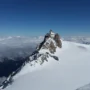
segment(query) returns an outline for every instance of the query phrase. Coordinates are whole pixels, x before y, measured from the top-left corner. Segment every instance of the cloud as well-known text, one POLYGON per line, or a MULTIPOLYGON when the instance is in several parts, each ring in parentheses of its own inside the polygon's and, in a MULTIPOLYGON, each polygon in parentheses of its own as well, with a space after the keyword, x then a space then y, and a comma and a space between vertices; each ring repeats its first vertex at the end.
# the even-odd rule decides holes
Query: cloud
POLYGON ((2 58, 5 57, 11 58, 20 57, 26 57, 26 56, 31 54, 35 49, 35 48, 37 45, 38 44, 43 40, 43 37, 42 36, 38 37, 22 37, 18 36, 14 37, 8 36, 10 37, 6 37, 0 38, 0 61, 2 61, 2 58))

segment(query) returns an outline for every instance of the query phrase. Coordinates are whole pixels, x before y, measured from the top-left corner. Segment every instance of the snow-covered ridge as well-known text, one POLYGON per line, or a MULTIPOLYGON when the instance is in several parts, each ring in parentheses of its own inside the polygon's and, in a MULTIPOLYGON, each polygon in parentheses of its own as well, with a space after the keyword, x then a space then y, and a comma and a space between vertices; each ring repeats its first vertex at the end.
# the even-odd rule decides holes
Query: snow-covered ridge
MULTIPOLYGON (((87 83, 90 83, 89 76, 90 78, 90 47, 89 45, 79 44, 71 42, 66 41, 62 41, 62 49, 57 48, 57 53, 56 51, 55 55, 59 56, 60 60, 60 61, 57 62, 57 61, 50 57, 48 61, 49 62, 45 61, 46 62, 42 65, 40 65, 36 64, 36 65, 31 67, 29 62, 23 69, 22 69, 20 73, 19 73, 13 78, 15 79, 13 84, 12 84, 4 90, 30 90, 28 89, 35 90, 75 90, 79 87, 83 86, 87 83)), ((81 90, 83 90, 82 88, 81 90)))
POLYGON ((32 52, 35 48, 37 45, 38 44, 43 40, 43 37, 42 36, 36 37, 27 37, 17 36, 13 37, 9 36, 10 37, 0 37, 0 62, 3 62, 3 59, 2 58, 6 57, 12 59, 15 57, 19 57, 18 56, 22 57, 28 55, 32 54, 29 52, 32 52))
POLYGON ((46 62, 48 62, 49 58, 53 59, 58 61, 59 60, 58 56, 55 55, 56 51, 57 53, 57 48, 61 48, 62 47, 62 43, 61 42, 58 34, 53 33, 53 35, 52 35, 51 31, 50 33, 46 34, 43 41, 38 45, 40 46, 37 46, 36 50, 28 57, 26 57, 24 61, 25 61, 19 68, 11 73, 6 80, 2 83, 1 88, 3 89, 7 87, 12 81, 12 79, 17 79, 14 77, 17 77, 23 75, 22 72, 24 71, 26 71, 24 72, 24 75, 27 71, 25 67, 27 67, 29 65, 30 68, 34 66, 40 65, 39 66, 45 63, 46 62), (23 69, 25 68, 25 70, 23 69), (21 73, 18 73, 19 72, 21 73))
POLYGON ((75 90, 90 90, 90 84, 86 84, 88 85, 85 85, 75 90))
MULTIPOLYGON (((54 53, 50 52, 50 43, 51 41, 56 48, 56 45, 58 45, 54 42, 52 38, 48 38, 47 41, 47 43, 44 42, 38 45, 42 47, 37 47, 38 52, 36 51, 28 58, 27 59, 25 63, 16 71, 16 73, 14 72, 8 77, 6 82, 8 82, 8 84, 10 84, 9 80, 14 80, 14 83, 13 83, 4 89, 6 90, 41 90, 75 90, 79 87, 85 85, 86 83, 90 83, 89 76, 90 78, 90 45, 81 44, 62 40, 62 48, 57 47, 55 51, 54 49, 54 53), (47 46, 48 44, 49 44, 49 46, 47 46)), ((3 84, 7 86, 7 83, 6 83, 3 84)), ((52 37, 54 36, 53 34, 52 37)))

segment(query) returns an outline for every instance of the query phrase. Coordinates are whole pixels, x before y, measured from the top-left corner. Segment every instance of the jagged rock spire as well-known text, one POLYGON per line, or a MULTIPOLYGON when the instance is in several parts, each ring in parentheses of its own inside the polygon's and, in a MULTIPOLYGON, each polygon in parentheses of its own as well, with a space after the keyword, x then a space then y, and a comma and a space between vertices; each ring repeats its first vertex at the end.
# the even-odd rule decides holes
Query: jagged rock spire
POLYGON ((54 38, 55 34, 51 29, 50 29, 49 33, 51 38, 54 38))
POLYGON ((53 38, 55 41, 57 46, 61 48, 62 48, 62 43, 60 39, 60 36, 57 32, 56 34, 50 29, 49 33, 51 38, 53 38))
POLYGON ((60 37, 58 33, 56 33, 54 39, 56 43, 57 46, 61 48, 62 48, 62 43, 60 39, 60 37))
POLYGON ((50 29, 49 33, 46 34, 43 41, 40 43, 37 49, 38 50, 42 49, 40 48, 46 49, 50 49, 48 50, 52 53, 56 52, 56 47, 58 46, 60 49, 62 46, 62 45, 59 34, 57 32, 56 34, 51 30, 50 29))

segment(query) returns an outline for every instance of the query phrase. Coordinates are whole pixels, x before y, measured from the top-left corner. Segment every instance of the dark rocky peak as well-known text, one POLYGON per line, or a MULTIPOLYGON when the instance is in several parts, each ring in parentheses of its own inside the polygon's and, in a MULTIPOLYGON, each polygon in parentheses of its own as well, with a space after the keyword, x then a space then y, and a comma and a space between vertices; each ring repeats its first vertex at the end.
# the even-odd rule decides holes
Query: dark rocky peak
POLYGON ((37 49, 40 50, 41 48, 44 49, 49 49, 51 53, 54 53, 55 52, 57 47, 61 48, 62 47, 62 43, 60 39, 60 37, 58 33, 55 34, 51 29, 49 32, 49 33, 46 34, 43 41, 37 46, 37 49))

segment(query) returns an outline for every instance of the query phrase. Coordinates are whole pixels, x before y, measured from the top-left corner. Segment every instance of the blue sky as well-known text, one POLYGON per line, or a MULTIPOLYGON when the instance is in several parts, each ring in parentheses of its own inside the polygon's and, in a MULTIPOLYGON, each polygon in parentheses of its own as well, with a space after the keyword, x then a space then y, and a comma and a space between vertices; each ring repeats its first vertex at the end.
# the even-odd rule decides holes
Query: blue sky
POLYGON ((60 33, 63 36, 68 35, 66 36, 73 35, 90 35, 90 0, 0 0, 0 36, 6 35, 13 36, 19 35, 26 36, 34 36, 43 35, 49 31, 51 29, 56 32, 60 33))

